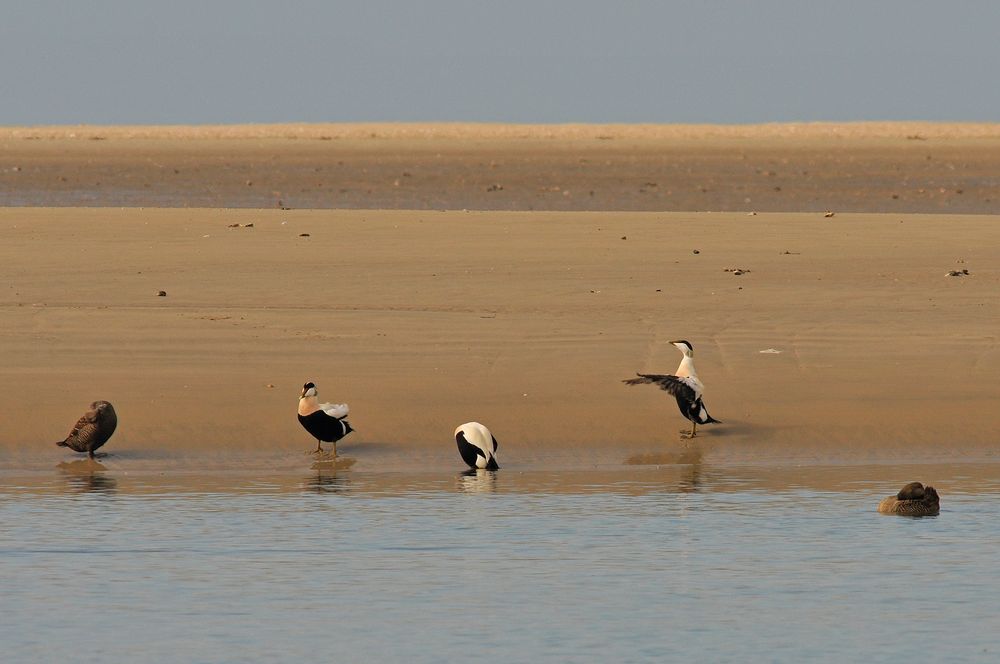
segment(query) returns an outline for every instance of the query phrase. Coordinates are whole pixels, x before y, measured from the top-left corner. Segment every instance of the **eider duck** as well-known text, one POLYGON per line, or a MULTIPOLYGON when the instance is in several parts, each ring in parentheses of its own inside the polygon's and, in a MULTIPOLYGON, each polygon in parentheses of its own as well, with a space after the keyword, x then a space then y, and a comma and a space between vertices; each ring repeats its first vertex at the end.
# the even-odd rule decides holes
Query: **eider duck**
POLYGON ((684 355, 675 375, 637 374, 637 378, 623 380, 626 385, 654 384, 675 397, 681 414, 693 423, 690 437, 695 437, 697 424, 722 423, 710 416, 702 400, 704 386, 697 376, 693 362, 693 347, 687 340, 670 341, 684 355))
POLYGON ((298 404, 298 420, 307 431, 317 439, 317 446, 316 453, 323 453, 322 442, 330 442, 334 444, 333 453, 336 457, 336 442, 354 430, 346 419, 349 411, 347 404, 318 403, 318 394, 315 384, 311 382, 306 382, 303 387, 298 404))
POLYGON ((925 486, 918 482, 912 482, 903 487, 896 495, 884 498, 878 505, 878 513, 897 514, 911 516, 931 516, 939 514, 940 508, 940 500, 937 491, 931 486, 925 486))
POLYGON ((95 451, 104 445, 114 433, 118 422, 116 413, 111 403, 103 400, 91 402, 90 408, 77 422, 67 437, 63 440, 56 442, 56 446, 67 447, 77 452, 86 452, 91 459, 95 458, 95 451))
POLYGON ((473 469, 498 470, 496 456, 498 442, 487 427, 477 422, 468 422, 456 428, 454 435, 462 459, 473 469))

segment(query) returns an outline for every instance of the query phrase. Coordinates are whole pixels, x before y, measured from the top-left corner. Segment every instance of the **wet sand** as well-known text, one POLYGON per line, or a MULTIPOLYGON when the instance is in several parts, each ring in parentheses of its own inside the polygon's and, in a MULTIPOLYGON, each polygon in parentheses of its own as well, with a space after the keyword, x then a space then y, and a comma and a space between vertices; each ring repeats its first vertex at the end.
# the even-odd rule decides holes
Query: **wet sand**
POLYGON ((599 211, 821 211, 905 213, 1000 214, 1000 125, 911 123, 791 124, 734 126, 552 125, 527 126, 444 124, 273 125, 218 127, 46 127, 0 128, 0 206, 106 206, 349 209, 441 209, 599 211))
POLYGON ((1000 363, 995 330, 1000 311, 1000 220, 993 216, 785 213, 710 213, 10 208, 0 210, 0 261, 5 277, 0 294, 0 404, 0 463, 7 468, 48 468, 75 457, 54 446, 94 398, 113 401, 121 419, 103 464, 112 469, 309 468, 311 442, 293 415, 303 381, 315 380, 324 399, 349 401, 356 430, 339 448, 356 470, 461 467, 450 435, 457 424, 477 418, 499 437, 503 469, 582 468, 673 463, 913 463, 994 458, 996 454, 1000 363), (670 373, 680 356, 667 340, 690 339, 712 414, 725 423, 705 428, 695 444, 679 440, 682 421, 671 398, 657 390, 620 384, 637 371, 670 373))
MULTIPOLYGON (((198 494, 277 494, 300 493, 361 495, 375 497, 396 497, 425 492, 448 492, 486 494, 570 494, 613 493, 632 497, 668 493, 725 493, 755 491, 770 493, 809 491, 849 494, 870 491, 889 495, 914 478, 929 480, 949 501, 957 494, 985 496, 1000 494, 1000 462, 897 462, 800 465, 764 464, 713 464, 694 459, 678 464, 605 466, 594 469, 536 468, 499 473, 463 470, 452 464, 429 467, 359 470, 355 464, 317 464, 272 470, 263 464, 184 470, 171 466, 168 473, 149 468, 136 469, 128 460, 110 456, 102 460, 77 459, 60 462, 53 473, 52 464, 34 470, 0 469, 0 486, 7 495, 120 494, 152 496, 198 494)), ((869 507, 874 511, 877 500, 869 507)))

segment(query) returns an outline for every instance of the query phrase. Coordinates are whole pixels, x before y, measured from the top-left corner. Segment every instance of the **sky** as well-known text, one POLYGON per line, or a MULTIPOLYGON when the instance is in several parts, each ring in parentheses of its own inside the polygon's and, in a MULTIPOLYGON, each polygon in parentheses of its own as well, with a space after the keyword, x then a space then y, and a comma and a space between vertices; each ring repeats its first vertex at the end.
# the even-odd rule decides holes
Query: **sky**
POLYGON ((736 123, 885 120, 1000 121, 1000 2, 989 0, 746 1, 508 0, 326 0, 158 0, 0 0, 0 125, 91 124, 173 124, 392 121, 462 121, 536 123, 736 123))

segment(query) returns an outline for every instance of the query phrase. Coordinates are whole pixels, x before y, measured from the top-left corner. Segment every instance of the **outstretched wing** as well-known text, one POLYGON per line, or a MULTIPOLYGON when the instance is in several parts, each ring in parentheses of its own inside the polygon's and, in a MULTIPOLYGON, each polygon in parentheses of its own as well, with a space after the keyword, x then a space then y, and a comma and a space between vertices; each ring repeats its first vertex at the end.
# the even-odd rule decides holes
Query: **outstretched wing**
POLYGON ((710 417, 701 400, 697 384, 690 378, 671 375, 637 374, 637 378, 629 379, 622 381, 628 385, 653 384, 675 397, 680 413, 686 418, 694 422, 701 424, 718 421, 710 417))
POLYGON ((695 402, 699 396, 694 388, 686 379, 671 375, 637 374, 637 378, 622 380, 625 384, 630 385, 653 384, 680 400, 689 403, 695 402))

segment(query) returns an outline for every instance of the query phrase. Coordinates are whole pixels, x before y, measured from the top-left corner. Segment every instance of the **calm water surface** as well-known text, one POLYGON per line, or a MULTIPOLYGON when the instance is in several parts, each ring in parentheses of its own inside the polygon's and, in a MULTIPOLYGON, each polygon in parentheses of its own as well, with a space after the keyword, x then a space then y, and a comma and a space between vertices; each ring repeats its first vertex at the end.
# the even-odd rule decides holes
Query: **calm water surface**
POLYGON ((934 476, 943 496, 941 516, 921 519, 877 515, 876 500, 915 476, 887 469, 852 482, 850 469, 799 483, 746 470, 694 476, 686 470, 576 473, 386 474, 315 471, 301 477, 116 475, 112 473, 55 473, 21 477, 0 475, 0 639, 3 661, 202 662, 289 661, 730 661, 1000 661, 1000 474, 955 466, 947 477, 934 476))

